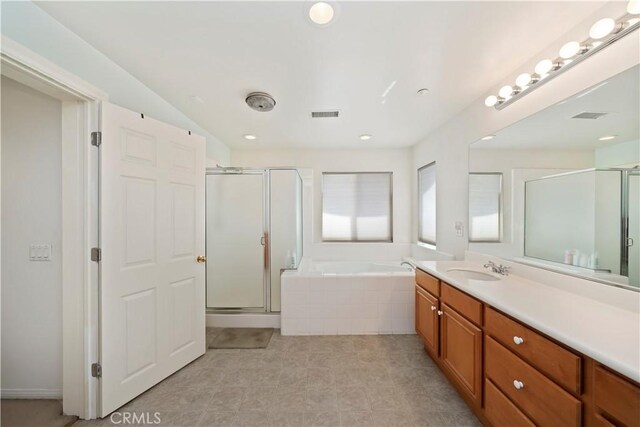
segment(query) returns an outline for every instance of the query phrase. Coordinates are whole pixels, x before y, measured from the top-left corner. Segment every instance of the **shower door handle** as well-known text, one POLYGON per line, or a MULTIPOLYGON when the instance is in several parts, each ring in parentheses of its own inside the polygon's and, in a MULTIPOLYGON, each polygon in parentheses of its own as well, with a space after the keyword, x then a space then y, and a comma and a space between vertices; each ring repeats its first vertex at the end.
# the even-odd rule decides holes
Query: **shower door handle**
POLYGON ((269 264, 269 257, 268 238, 268 234, 265 232, 261 238, 261 244, 264 248, 263 252, 264 264, 265 269, 268 268, 269 264))

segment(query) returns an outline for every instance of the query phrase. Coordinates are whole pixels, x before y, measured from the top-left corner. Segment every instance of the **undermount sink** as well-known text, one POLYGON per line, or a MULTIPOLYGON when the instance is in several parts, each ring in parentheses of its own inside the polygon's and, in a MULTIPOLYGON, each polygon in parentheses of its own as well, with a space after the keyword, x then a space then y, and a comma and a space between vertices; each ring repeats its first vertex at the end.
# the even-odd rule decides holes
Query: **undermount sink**
POLYGON ((469 269, 461 268, 452 268, 447 270, 447 272, 453 274, 451 275, 457 276, 471 280, 486 281, 499 281, 500 278, 488 273, 481 271, 469 269))

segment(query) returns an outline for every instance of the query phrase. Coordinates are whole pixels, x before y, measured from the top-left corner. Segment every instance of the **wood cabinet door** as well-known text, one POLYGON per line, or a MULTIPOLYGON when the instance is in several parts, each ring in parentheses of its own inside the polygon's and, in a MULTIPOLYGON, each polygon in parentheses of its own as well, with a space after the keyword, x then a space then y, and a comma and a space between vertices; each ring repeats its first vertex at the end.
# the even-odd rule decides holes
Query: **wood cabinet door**
POLYGON ((439 317, 438 314, 438 300, 427 292, 423 290, 420 286, 416 285, 415 311, 416 331, 422 339, 427 350, 437 358, 438 352, 439 331, 438 324, 439 317))
POLYGON ((440 353, 443 365, 452 375, 460 387, 479 405, 481 404, 482 392, 482 330, 467 320, 446 304, 441 303, 441 328, 440 341, 441 349, 440 353))

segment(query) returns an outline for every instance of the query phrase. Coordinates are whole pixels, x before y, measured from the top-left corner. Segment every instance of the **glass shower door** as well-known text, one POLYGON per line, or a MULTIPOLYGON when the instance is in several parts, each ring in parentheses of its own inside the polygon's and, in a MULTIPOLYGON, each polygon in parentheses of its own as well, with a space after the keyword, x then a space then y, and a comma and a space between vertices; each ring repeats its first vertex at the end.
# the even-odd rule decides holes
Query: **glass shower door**
POLYGON ((207 307, 217 309, 265 309, 265 281, 266 243, 264 209, 264 171, 245 172, 241 174, 221 173, 206 175, 207 233, 207 307))

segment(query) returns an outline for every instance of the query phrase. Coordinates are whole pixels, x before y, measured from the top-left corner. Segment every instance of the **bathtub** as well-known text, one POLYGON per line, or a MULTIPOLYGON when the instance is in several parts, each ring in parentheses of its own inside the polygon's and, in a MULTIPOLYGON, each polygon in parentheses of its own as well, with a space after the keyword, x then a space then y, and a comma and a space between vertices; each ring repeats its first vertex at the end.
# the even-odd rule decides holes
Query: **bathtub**
POLYGON ((402 266, 400 261, 394 262, 364 262, 316 261, 304 259, 298 271, 288 271, 283 274, 281 280, 281 334, 286 335, 351 335, 374 334, 415 334, 414 319, 414 273, 408 266, 402 266))

